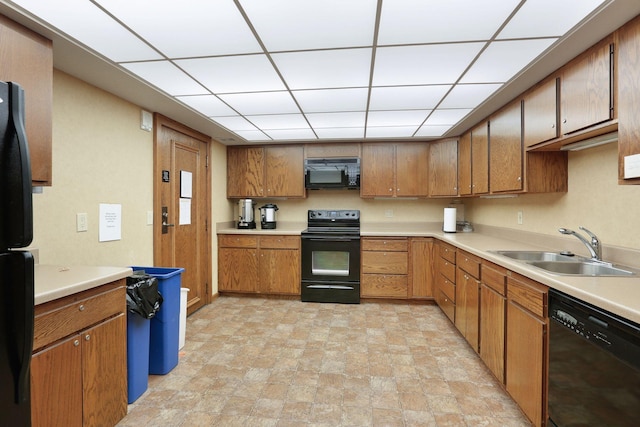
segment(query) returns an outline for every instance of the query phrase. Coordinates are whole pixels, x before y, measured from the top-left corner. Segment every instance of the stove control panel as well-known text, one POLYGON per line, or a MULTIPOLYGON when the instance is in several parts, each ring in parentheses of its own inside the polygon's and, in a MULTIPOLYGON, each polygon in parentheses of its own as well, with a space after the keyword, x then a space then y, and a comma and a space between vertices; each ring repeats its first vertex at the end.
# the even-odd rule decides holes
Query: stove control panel
POLYGON ((360 217, 360 210, 308 210, 308 219, 314 221, 326 221, 330 222, 339 220, 340 221, 359 221, 360 217))

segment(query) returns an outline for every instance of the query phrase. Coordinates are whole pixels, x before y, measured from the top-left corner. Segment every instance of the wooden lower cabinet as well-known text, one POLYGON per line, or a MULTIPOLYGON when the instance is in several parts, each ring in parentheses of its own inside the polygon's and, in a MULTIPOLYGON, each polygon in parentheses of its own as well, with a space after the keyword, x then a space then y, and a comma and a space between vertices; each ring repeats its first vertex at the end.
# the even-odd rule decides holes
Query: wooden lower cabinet
POLYGON ((548 288, 527 278, 512 273, 507 279, 507 292, 508 296, 507 315, 506 388, 508 392, 535 426, 543 426, 547 417, 546 410, 548 327, 548 288))
POLYGON ((368 298, 395 298, 406 299, 408 295, 408 238, 362 238, 361 243, 361 297, 368 298))
POLYGON ((300 236, 293 236, 271 235, 267 236, 249 235, 220 235, 218 253, 218 291, 225 292, 254 293, 296 295, 300 295, 300 236))
POLYGON ((434 243, 432 238, 409 238, 409 257, 410 263, 409 274, 409 298, 416 299, 433 299, 434 295, 434 289, 435 275, 433 259, 433 253, 434 243))
POLYGON ((437 304, 443 311, 451 321, 455 323, 456 309, 456 273, 456 248, 439 240, 435 245, 435 271, 435 300, 437 304))
POLYGON ((31 364, 32 426, 113 426, 127 414, 127 368, 125 296, 125 286, 86 298, 72 296, 36 307, 34 353, 31 364), (105 307, 107 303, 116 300, 120 301, 117 306, 105 307), (88 326, 68 334, 72 329, 76 329, 75 324, 88 326), (105 311, 115 312, 115 316, 103 317, 105 311), (56 334, 65 335, 60 339, 52 339, 56 334), (95 319, 101 320, 96 324, 95 319))
POLYGON ((456 308, 455 325, 475 351, 478 352, 479 346, 479 332, 480 288, 480 259, 463 251, 458 251, 457 256, 456 289, 456 308))
POLYGON ((486 365, 501 383, 505 384, 505 339, 506 305, 506 270, 496 265, 482 262, 481 271, 480 320, 480 333, 479 354, 486 365))

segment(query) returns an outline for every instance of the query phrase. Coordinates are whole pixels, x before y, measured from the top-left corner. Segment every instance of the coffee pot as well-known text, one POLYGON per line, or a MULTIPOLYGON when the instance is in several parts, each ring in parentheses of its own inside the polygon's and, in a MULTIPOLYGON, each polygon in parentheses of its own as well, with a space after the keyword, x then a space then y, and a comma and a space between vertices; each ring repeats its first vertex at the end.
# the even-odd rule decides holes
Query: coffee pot
POLYGON ((240 199, 238 203, 239 220, 237 224, 237 229, 254 229, 256 228, 254 207, 256 203, 251 199, 240 199))
POLYGON ((273 204, 267 204, 261 207, 260 206, 261 216, 261 229, 276 229, 276 224, 275 213, 278 209, 277 205, 273 204))

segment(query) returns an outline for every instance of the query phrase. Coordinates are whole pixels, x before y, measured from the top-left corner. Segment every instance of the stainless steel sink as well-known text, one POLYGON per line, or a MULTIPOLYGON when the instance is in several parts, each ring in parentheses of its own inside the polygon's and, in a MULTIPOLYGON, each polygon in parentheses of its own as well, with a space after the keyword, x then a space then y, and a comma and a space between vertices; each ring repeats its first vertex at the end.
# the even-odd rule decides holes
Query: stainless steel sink
POLYGON ((583 257, 570 256, 561 254, 556 252, 540 251, 493 251, 493 252, 513 259, 527 262, 532 261, 576 261, 576 258, 582 261, 583 257))
POLYGON ((609 265, 605 263, 582 261, 529 261, 528 264, 555 274, 589 276, 633 276, 637 274, 633 271, 609 265))

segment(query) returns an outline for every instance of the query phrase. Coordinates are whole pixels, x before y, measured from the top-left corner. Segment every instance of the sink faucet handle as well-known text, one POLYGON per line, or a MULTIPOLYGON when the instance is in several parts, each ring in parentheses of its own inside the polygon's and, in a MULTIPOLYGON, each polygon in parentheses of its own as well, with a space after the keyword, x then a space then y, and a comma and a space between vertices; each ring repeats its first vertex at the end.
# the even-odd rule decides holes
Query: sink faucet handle
POLYGON ((580 226, 579 228, 587 234, 588 234, 591 239, 591 245, 596 253, 599 260, 602 258, 602 250, 600 241, 598 237, 592 232, 584 227, 580 226))
POLYGON ((584 227, 583 226, 579 226, 579 229, 583 231, 591 237, 592 241, 599 241, 599 240, 596 235, 584 227))

